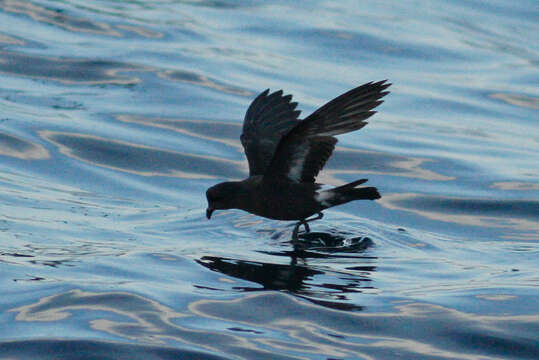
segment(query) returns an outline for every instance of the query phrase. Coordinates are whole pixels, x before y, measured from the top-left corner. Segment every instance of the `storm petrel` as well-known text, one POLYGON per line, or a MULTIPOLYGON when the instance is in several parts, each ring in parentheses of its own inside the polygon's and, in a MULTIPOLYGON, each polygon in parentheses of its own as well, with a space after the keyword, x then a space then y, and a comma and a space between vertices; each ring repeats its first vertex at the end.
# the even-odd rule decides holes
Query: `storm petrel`
POLYGON ((304 119, 297 119, 301 111, 295 110, 297 103, 291 101, 292 95, 283 96, 282 90, 269 94, 269 88, 256 97, 247 110, 240 139, 245 151, 249 166, 249 176, 246 180, 223 182, 211 187, 206 192, 208 204, 206 215, 209 220, 214 210, 236 208, 271 219, 299 221, 293 230, 293 240, 297 240, 299 226, 303 224, 307 233, 309 229, 307 222, 323 218, 322 210, 355 200, 377 200, 381 196, 375 187, 356 187, 368 181, 363 179, 327 190, 321 190, 322 184, 315 183, 315 178, 333 152, 337 139, 333 136, 358 130, 368 124, 365 120, 377 112, 372 110, 384 101, 380 99, 390 92, 386 90, 391 84, 385 81, 370 82, 350 90, 329 102, 304 119))

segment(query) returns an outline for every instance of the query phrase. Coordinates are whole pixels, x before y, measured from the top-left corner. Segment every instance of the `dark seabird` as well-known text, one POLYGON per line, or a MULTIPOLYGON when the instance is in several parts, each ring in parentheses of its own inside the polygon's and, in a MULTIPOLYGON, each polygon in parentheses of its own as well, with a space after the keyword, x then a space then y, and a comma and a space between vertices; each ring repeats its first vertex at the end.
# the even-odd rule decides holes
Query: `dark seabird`
POLYGON ((322 184, 315 183, 315 178, 333 152, 337 139, 333 136, 358 130, 368 124, 365 120, 377 112, 372 110, 384 101, 380 99, 390 92, 386 90, 391 84, 385 81, 370 82, 355 88, 330 101, 303 120, 297 119, 301 111, 295 110, 297 103, 291 101, 292 95, 283 96, 282 90, 269 94, 269 88, 256 97, 249 107, 245 116, 241 138, 249 166, 249 177, 241 181, 223 182, 209 188, 206 193, 208 204, 206 215, 209 220, 214 210, 236 208, 271 219, 299 221, 293 230, 293 240, 297 240, 298 229, 301 224, 309 231, 308 222, 322 218, 322 210, 355 200, 377 200, 381 196, 375 187, 357 187, 368 180, 362 179, 327 190, 321 190, 322 184))

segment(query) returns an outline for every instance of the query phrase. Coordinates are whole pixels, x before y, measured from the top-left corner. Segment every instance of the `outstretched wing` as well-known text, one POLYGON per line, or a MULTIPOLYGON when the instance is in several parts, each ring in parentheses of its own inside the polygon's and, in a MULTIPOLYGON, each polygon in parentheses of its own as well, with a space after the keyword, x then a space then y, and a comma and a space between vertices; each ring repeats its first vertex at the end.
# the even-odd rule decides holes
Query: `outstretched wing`
POLYGON ((270 164, 264 176, 279 177, 285 176, 292 181, 301 182, 312 182, 331 154, 337 141, 333 136, 350 132, 361 128, 367 124, 365 120, 376 113, 373 109, 383 102, 381 98, 390 92, 386 90, 391 84, 384 80, 376 83, 370 82, 353 89, 329 102, 300 122, 281 139, 270 164))
POLYGON ((249 175, 263 175, 266 171, 274 155, 276 149, 282 137, 301 121, 297 119, 301 111, 295 110, 297 103, 291 101, 292 95, 283 96, 282 89, 269 95, 269 88, 255 98, 247 110, 244 120, 242 134, 240 138, 248 160, 249 166, 249 175))

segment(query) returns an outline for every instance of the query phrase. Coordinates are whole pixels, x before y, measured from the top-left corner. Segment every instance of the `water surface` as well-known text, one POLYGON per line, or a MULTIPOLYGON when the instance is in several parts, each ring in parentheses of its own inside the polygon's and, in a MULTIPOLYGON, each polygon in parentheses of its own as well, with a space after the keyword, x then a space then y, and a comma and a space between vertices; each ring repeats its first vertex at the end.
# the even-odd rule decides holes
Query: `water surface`
POLYGON ((0 2, 0 279, 0 353, 8 358, 244 359, 354 359, 358 358, 533 359, 539 354, 538 337, 539 171, 538 10, 535 1, 401 2, 314 1, 306 3, 243 1, 5 1, 0 2), (304 117, 332 98, 366 81, 390 79, 392 92, 365 129, 343 136, 318 181, 334 185, 366 177, 384 196, 377 202, 354 202, 326 211, 325 217, 312 225, 313 234, 303 237, 307 249, 293 253, 290 242, 292 223, 265 220, 239 211, 217 212, 209 223, 205 218, 205 189, 219 181, 246 177, 248 170, 239 139, 243 116, 252 98, 267 88, 293 94, 304 117))

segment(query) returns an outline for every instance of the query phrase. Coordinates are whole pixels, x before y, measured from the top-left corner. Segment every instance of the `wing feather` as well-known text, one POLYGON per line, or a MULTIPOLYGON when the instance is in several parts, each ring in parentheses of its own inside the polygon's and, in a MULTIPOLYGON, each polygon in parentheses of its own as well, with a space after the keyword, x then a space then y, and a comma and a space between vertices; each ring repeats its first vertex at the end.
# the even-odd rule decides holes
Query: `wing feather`
POLYGON ((271 177, 278 177, 285 176, 292 181, 301 182, 313 182, 318 173, 323 167, 330 156, 337 141, 333 136, 350 132, 360 129, 368 123, 364 121, 377 112, 372 110, 383 102, 381 98, 390 92, 386 90, 391 84, 385 81, 370 82, 355 88, 330 101, 303 120, 295 124, 282 138, 276 148, 275 153, 264 175, 271 177))
POLYGON ((261 175, 265 173, 274 155, 276 149, 282 137, 287 133, 299 122, 298 117, 301 111, 295 110, 297 103, 291 102, 292 96, 290 95, 283 96, 283 91, 280 90, 270 94, 268 89, 257 96, 250 105, 246 113, 243 126, 242 134, 240 138, 248 160, 250 176, 257 175, 261 175))

